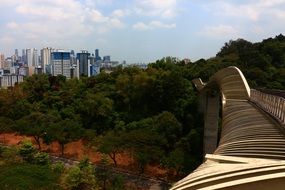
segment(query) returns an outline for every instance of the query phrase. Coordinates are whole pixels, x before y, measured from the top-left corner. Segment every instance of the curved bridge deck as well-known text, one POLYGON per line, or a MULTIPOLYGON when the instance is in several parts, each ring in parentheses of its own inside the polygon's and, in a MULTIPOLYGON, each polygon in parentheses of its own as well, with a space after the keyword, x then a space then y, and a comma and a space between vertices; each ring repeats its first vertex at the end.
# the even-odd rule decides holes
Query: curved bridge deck
POLYGON ((280 159, 285 159, 285 134, 284 132, 277 122, 276 122, 268 115, 263 111, 259 109, 249 101, 231 100, 228 99, 223 111, 223 127, 220 142, 214 154, 229 156, 235 156, 255 158, 280 159))
POLYGON ((204 136, 205 162, 189 175, 175 184, 171 189, 180 190, 197 190, 212 190, 216 189, 231 190, 251 190, 255 189, 262 190, 285 190, 285 128, 279 124, 285 121, 285 99, 266 94, 256 91, 251 92, 243 75, 238 68, 233 67, 229 67, 218 72, 210 78, 209 82, 205 84, 199 79, 195 80, 194 83, 202 95, 207 97, 202 98, 203 102, 205 118, 204 136), (217 138, 213 135, 218 131, 213 129, 218 125, 213 121, 218 119, 217 112, 212 111, 217 109, 217 103, 212 102, 218 100, 213 97, 217 88, 220 91, 222 99, 222 128, 218 146, 214 145, 217 138))

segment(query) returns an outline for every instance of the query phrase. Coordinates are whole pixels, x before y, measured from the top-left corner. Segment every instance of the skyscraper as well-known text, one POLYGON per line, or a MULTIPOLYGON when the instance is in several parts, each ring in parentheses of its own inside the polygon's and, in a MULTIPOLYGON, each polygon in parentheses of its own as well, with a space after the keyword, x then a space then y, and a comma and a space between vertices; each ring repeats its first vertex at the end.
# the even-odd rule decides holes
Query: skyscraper
POLYGON ((37 50, 34 48, 30 48, 32 49, 28 49, 26 50, 27 64, 29 67, 34 67, 38 65, 38 57, 37 50))
POLYGON ((70 73, 71 75, 71 67, 70 52, 65 51, 61 50, 58 50, 51 53, 51 71, 53 76, 62 75, 69 79, 71 78, 70 73))
POLYGON ((49 66, 51 63, 51 58, 52 48, 46 47, 47 48, 43 48, 41 51, 41 65, 40 63, 43 73, 46 73, 47 72, 46 68, 48 64, 49 66))
POLYGON ((101 57, 99 55, 99 49, 95 49, 95 61, 100 61, 101 59, 101 57))
POLYGON ((87 52, 89 51, 82 51, 81 53, 77 53, 77 59, 79 67, 79 75, 81 76, 83 75, 88 76, 89 68, 89 59, 90 53, 87 52))
POLYGON ((39 66, 38 62, 39 64, 38 59, 39 61, 38 55, 38 53, 37 49, 33 49, 33 65, 34 67, 38 67, 39 66))
POLYGON ((24 64, 28 64, 27 63, 26 50, 24 49, 22 49, 22 61, 24 64))
POLYGON ((18 49, 15 49, 15 53, 16 61, 20 60, 19 59, 18 49))
POLYGON ((33 53, 32 49, 28 49, 26 50, 27 64, 28 66, 32 66, 33 57, 33 53))
POLYGON ((0 68, 4 68, 5 58, 4 54, 0 54, 0 68))

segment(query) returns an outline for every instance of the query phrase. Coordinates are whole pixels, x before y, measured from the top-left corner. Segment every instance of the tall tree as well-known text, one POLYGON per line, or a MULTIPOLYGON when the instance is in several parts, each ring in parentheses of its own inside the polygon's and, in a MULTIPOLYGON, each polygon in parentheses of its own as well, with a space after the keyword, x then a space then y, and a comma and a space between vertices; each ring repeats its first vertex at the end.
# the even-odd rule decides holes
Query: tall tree
POLYGON ((18 132, 23 135, 32 136, 37 144, 39 149, 41 149, 41 140, 47 133, 50 129, 53 124, 54 120, 55 122, 57 118, 52 115, 48 114, 44 114, 39 112, 32 112, 31 114, 27 115, 16 121, 16 123, 15 127, 18 132))
POLYGON ((58 141, 61 147, 61 154, 63 157, 64 153, 64 149, 66 144, 77 140, 84 136, 84 132, 83 130, 80 122, 76 120, 68 118, 64 118, 66 119, 62 119, 55 123, 51 125, 48 132, 52 137, 54 140, 58 141))

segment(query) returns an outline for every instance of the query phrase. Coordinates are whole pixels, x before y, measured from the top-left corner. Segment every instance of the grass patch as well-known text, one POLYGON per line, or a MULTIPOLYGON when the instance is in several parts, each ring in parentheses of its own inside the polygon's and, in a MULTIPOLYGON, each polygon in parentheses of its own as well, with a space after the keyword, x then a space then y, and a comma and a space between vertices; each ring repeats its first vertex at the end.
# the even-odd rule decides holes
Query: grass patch
POLYGON ((49 189, 57 190, 61 190, 61 189, 58 184, 60 174, 55 173, 51 170, 49 166, 45 166, 26 164, 18 164, 20 165, 12 164, 14 165, 10 165, 0 166, 0 185, 1 189, 6 190, 51 190, 49 189))

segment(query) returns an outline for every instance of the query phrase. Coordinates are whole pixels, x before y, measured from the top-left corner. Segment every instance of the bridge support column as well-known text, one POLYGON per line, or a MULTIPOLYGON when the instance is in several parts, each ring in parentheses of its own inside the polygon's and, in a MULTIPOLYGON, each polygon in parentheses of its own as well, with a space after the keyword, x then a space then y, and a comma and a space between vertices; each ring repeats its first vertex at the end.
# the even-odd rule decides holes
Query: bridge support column
POLYGON ((220 105, 219 98, 219 94, 212 91, 207 91, 200 94, 204 97, 201 100, 203 101, 202 105, 204 108, 204 140, 203 138, 204 144, 204 154, 211 154, 215 151, 217 147, 218 137, 218 131, 219 111, 219 103, 220 105))

